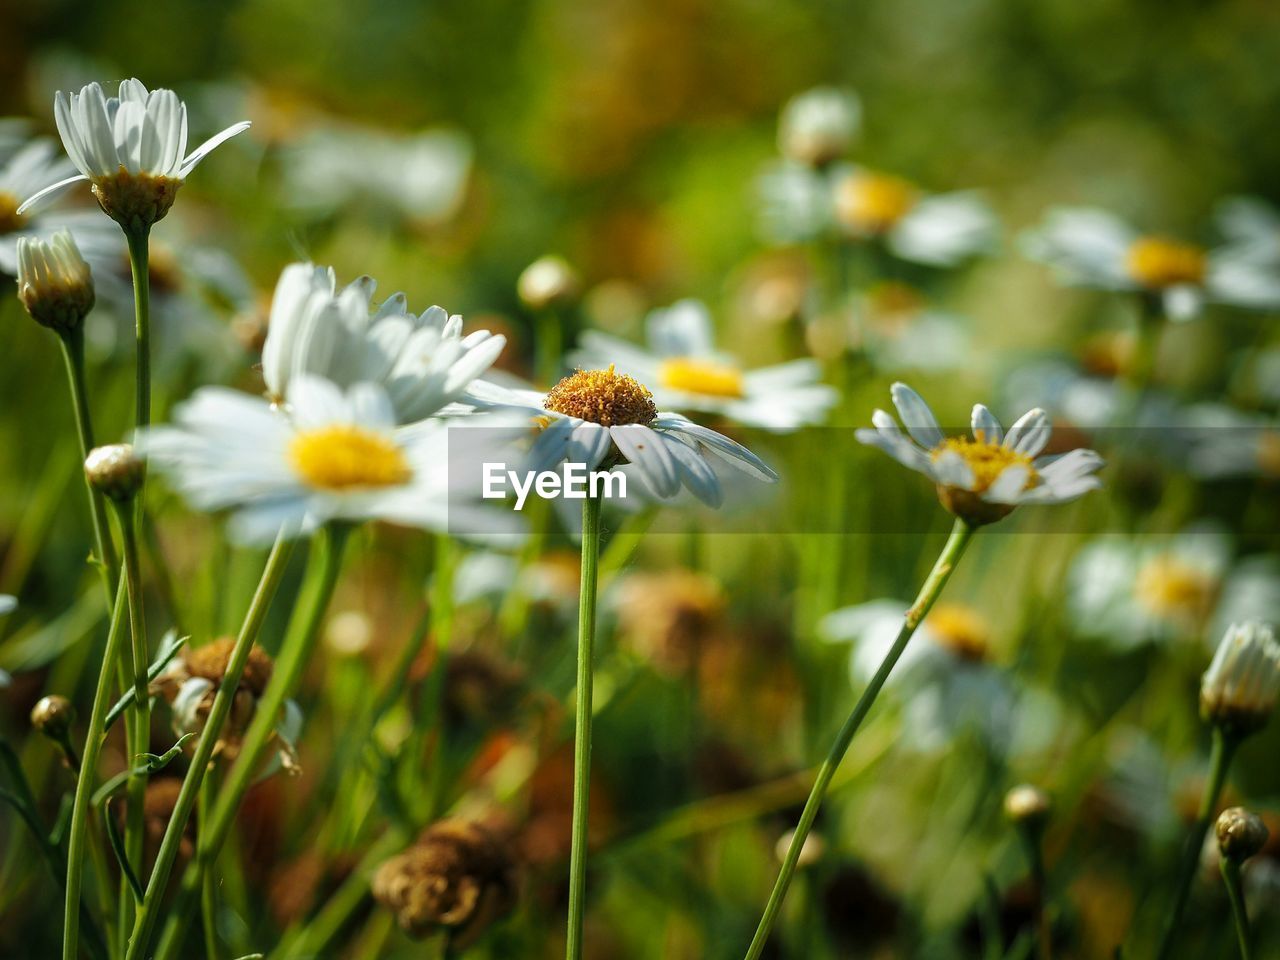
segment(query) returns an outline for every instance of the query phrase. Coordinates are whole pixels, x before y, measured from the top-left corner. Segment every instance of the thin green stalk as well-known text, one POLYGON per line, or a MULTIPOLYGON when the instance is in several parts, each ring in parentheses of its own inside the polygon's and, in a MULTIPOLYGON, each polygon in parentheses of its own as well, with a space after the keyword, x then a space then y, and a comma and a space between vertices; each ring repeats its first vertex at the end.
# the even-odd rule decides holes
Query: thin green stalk
MULTIPOLYGON (((351 528, 333 524, 316 535, 306 580, 273 670, 271 680, 255 708, 254 718, 242 741, 237 759, 225 778, 208 823, 202 823, 195 858, 185 872, 176 902, 172 906, 157 957, 172 956, 178 948, 206 872, 211 870, 229 834, 241 802, 261 771, 261 764, 272 745, 277 721, 286 699, 291 695, 311 657, 320 625, 340 572, 343 545, 351 528)), ((147 955, 155 920, 154 914, 139 919, 125 960, 140 960, 147 955)))
POLYGON ((173 865, 178 855, 186 825, 232 702, 251 649, 260 631, 268 609, 283 577, 293 542, 282 535, 277 538, 247 612, 184 781, 167 827, 141 904, 138 909, 126 956, 130 958, 147 956, 147 942, 153 929, 173 865))
POLYGON ((599 497, 589 496, 583 501, 575 721, 573 805, 566 960, 582 960, 585 904, 585 882, 588 839, 588 819, 592 724, 593 652, 596 621, 597 579, 600 548, 600 524, 601 502, 599 497))
POLYGON ((1035 920, 1039 960, 1052 960, 1052 933, 1047 916, 1047 874, 1044 857, 1043 844, 1043 824, 1025 823, 1019 829, 1029 862, 1032 882, 1035 898, 1035 920))
POLYGON ((536 311, 535 320, 536 333, 535 342, 535 370, 542 387, 549 388, 559 380, 563 335, 563 325, 559 313, 550 306, 536 311))
POLYGON ((446 778, 445 771, 443 715, 444 688, 453 629, 454 605, 453 599, 454 559, 451 539, 441 532, 435 536, 436 558, 430 605, 431 632, 435 649, 435 660, 426 685, 426 709, 422 716, 426 730, 433 732, 435 739, 428 779, 429 814, 432 818, 442 805, 446 778))
POLYGON ((1210 760, 1209 778, 1206 784, 1197 817, 1187 840, 1172 902, 1166 917, 1163 932, 1156 955, 1156 960, 1164 960, 1170 955, 1176 940, 1180 923, 1200 861, 1204 841, 1216 810, 1227 776, 1232 759, 1239 742, 1238 738, 1223 731, 1222 727, 1215 727, 1210 760))
POLYGON ((80 894, 90 812, 89 801, 94 789, 94 778, 104 737, 105 718, 112 699, 111 682, 119 655, 127 605, 127 585, 121 577, 117 591, 103 660, 100 670, 74 796, 68 844, 68 859, 64 919, 63 960, 78 960, 80 894))
POLYGON ((151 417, 151 359, 149 301, 149 229, 140 231, 126 231, 134 292, 136 353, 135 426, 142 427, 149 425, 151 417))
POLYGON ((746 956, 748 960, 759 960, 784 901, 803 846, 812 827, 825 794, 854 736, 919 624, 927 614, 946 584, 976 529, 958 517, 947 541, 911 608, 907 612, 897 638, 839 732, 819 770, 817 778, 806 802, 759 925, 746 956))
MULTIPOLYGON (((71 397, 82 463, 95 445, 86 381, 84 355, 84 334, 82 326, 60 337, 71 397)), ((112 602, 112 582, 115 578, 116 559, 111 541, 103 496, 86 481, 86 489, 89 500, 95 557, 103 582, 105 599, 110 610, 112 602)))
MULTIPOLYGON (((217 927, 217 906, 216 891, 211 872, 205 876, 201 892, 201 904, 202 926, 205 944, 205 960, 217 960, 221 953, 218 940, 217 927)), ((205 822, 209 817, 213 793, 216 788, 216 771, 211 771, 206 777, 198 793, 197 816, 198 822, 205 822)))
POLYGON ((1252 956, 1250 930, 1241 876, 1241 865, 1239 861, 1225 856, 1220 859, 1220 868, 1231 905, 1242 960, 1251 960, 1252 956))

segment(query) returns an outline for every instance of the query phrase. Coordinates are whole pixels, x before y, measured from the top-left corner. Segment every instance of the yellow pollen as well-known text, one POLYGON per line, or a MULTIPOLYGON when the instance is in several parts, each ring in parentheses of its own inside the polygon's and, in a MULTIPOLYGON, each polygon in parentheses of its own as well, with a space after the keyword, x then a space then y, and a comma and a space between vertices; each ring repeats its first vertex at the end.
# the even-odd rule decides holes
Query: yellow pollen
POLYGON ((612 363, 607 370, 579 371, 563 379, 552 388, 544 402, 544 409, 605 426, 632 424, 648 424, 656 418, 657 410, 650 391, 632 377, 616 373, 612 363))
POLYGON ((1217 586, 1213 577, 1172 556, 1164 555, 1151 559, 1138 571, 1134 584, 1134 594, 1139 604, 1156 616, 1195 624, 1209 612, 1217 586))
POLYGON ((742 373, 733 365, 688 357, 666 359, 661 365, 660 380, 663 386, 672 390, 717 397, 739 398, 744 395, 742 373))
POLYGON ((846 177, 837 189, 835 201, 837 216, 843 225, 859 233, 881 233, 889 231, 915 204, 915 190, 909 182, 895 176, 861 172, 846 177))
POLYGON ((21 204, 18 198, 8 192, 0 191, 0 234, 7 234, 21 229, 27 223, 27 216, 16 213, 21 204))
POLYGON ((1161 289, 1184 284, 1199 285, 1204 281, 1206 267, 1206 257, 1201 248, 1160 237, 1141 237, 1130 246, 1126 259, 1126 267, 1130 276, 1142 286, 1152 289, 1161 289))
POLYGON ((947 451, 953 451, 961 456, 972 470, 975 480, 973 492, 984 493, 1007 468, 1017 466, 1026 467, 1028 474, 1024 489, 1030 489, 1040 481, 1030 456, 995 443, 988 443, 978 430, 974 440, 967 437, 947 438, 930 453, 935 462, 947 451))
POLYGON ((290 442, 289 457, 303 482, 314 489, 340 492, 403 485, 411 479, 412 472, 401 450, 385 435, 350 425, 337 425, 300 433, 290 442))
POLYGON ((925 622, 937 642, 963 660, 978 662, 986 659, 989 648, 990 629, 985 619, 971 608, 956 604, 938 604, 928 616, 925 622))

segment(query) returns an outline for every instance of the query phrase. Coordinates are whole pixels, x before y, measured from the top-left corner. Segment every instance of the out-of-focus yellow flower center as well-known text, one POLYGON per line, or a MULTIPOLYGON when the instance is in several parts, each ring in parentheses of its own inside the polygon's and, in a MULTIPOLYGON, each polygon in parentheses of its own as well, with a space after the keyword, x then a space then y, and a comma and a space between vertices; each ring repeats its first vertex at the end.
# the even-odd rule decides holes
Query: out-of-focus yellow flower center
POLYGON ((1162 618, 1196 622, 1208 612, 1216 587, 1215 578, 1172 556, 1157 556, 1143 565, 1135 578, 1134 593, 1138 603, 1153 614, 1162 618))
POLYGON ((898 177, 883 174, 860 172, 847 177, 837 186, 835 202, 837 217, 841 224, 858 233, 882 233, 892 228, 915 205, 916 191, 910 183, 898 177))
POLYGON ((686 357, 666 359, 661 365, 660 380, 663 386, 672 390, 717 397, 740 398, 744 395, 742 374, 735 366, 710 360, 686 357))
POLYGON ((1006 469, 1015 466, 1025 467, 1028 472, 1024 489, 1028 489, 1038 484, 1039 478, 1030 456, 999 444, 987 442, 979 430, 977 438, 959 437, 947 438, 930 452, 935 463, 945 452, 952 451, 962 457, 972 470, 974 477, 973 493, 984 493, 1006 469))
POLYGON ((657 410, 650 391, 632 377, 616 373, 613 364, 608 369, 587 371, 580 370, 557 383, 548 394, 544 402, 545 409, 605 426, 632 424, 648 424, 656 418, 657 410))
POLYGON ((1184 284, 1198 285, 1203 282, 1206 268, 1206 258, 1204 252, 1198 247, 1160 237, 1142 237, 1132 244, 1127 254, 1126 267, 1131 277, 1143 286, 1153 289, 1161 289, 1184 284))
POLYGON ((8 192, 0 191, 0 234, 7 234, 21 229, 27 223, 27 216, 16 213, 21 203, 18 198, 8 192))
POLYGON ((990 629, 986 620, 972 608, 956 604, 938 604, 928 616, 925 623, 938 643, 962 659, 970 661, 982 661, 986 659, 989 648, 990 629))
POLYGON ((402 452, 388 436, 351 425, 335 425, 297 434, 289 445, 289 457, 302 480, 312 488, 329 491, 346 491, 402 485, 411 479, 412 471, 402 452))
POLYGON ((1280 476, 1280 434, 1268 430, 1260 437, 1257 453, 1257 462, 1260 470, 1267 476, 1280 476))

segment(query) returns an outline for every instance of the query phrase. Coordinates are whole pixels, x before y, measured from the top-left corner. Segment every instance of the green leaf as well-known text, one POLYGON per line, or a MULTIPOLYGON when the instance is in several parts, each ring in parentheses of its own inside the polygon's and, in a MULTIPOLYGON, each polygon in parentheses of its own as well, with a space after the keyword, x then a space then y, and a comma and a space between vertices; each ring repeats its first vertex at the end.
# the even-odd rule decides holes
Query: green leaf
POLYGON ((129 862, 119 830, 115 820, 111 813, 109 798, 103 809, 103 818, 107 835, 122 872, 134 894, 135 902, 140 902, 144 896, 143 889, 129 862))

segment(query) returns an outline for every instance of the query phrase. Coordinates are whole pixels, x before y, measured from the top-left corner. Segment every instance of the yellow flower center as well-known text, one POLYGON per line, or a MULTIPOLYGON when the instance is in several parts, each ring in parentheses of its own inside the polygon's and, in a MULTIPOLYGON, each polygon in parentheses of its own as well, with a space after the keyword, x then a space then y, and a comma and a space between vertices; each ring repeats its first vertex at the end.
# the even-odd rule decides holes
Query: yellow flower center
POLYGON ((402 485, 411 479, 413 473, 402 452, 388 436, 351 425, 335 425, 297 434, 290 444, 289 456, 296 471, 308 486, 320 490, 340 492, 402 485))
POLYGON ((579 371, 563 379, 552 388, 544 402, 545 409, 605 426, 632 424, 648 424, 656 418, 657 410, 650 391, 632 377, 616 373, 613 364, 606 370, 579 371))
POLYGON ((729 364, 688 357, 666 359, 661 365, 660 380, 663 386, 672 390, 717 397, 739 398, 744 395, 742 374, 737 368, 729 364))
POLYGON ((1257 455, 1257 461, 1259 468, 1266 476, 1273 477, 1280 476, 1280 435, 1269 431, 1260 437, 1257 455))
POLYGON ((18 198, 8 192, 0 191, 0 234, 7 234, 21 229, 27 222, 27 216, 16 213, 21 203, 18 198))
POLYGON ((915 202, 915 189, 908 181, 889 175, 861 172, 846 177, 837 189, 835 201, 838 220, 845 226, 859 233, 883 233, 890 229, 911 209, 915 202))
POLYGON ((956 452, 968 464, 974 475, 973 493, 984 493, 1008 467, 1023 466, 1029 472, 1023 489, 1029 489, 1040 481, 1030 456, 999 444, 987 442, 978 430, 978 436, 972 439, 965 437, 948 438, 932 450, 931 457, 935 462, 947 451, 956 452))
POLYGON ((1141 237, 1130 246, 1126 259, 1126 268, 1132 278, 1145 287, 1152 289, 1160 289, 1183 284, 1199 285, 1204 281, 1206 266, 1206 257, 1201 248, 1160 237, 1141 237))
POLYGON ((979 662, 986 659, 989 648, 990 629, 985 619, 971 608, 956 604, 938 604, 928 616, 926 623, 936 641, 958 657, 968 661, 979 662))
POLYGON ((1195 623, 1208 613, 1216 588, 1215 578, 1172 556, 1159 556, 1150 560, 1139 570, 1134 582, 1134 594, 1139 604, 1155 615, 1165 619, 1195 623))

